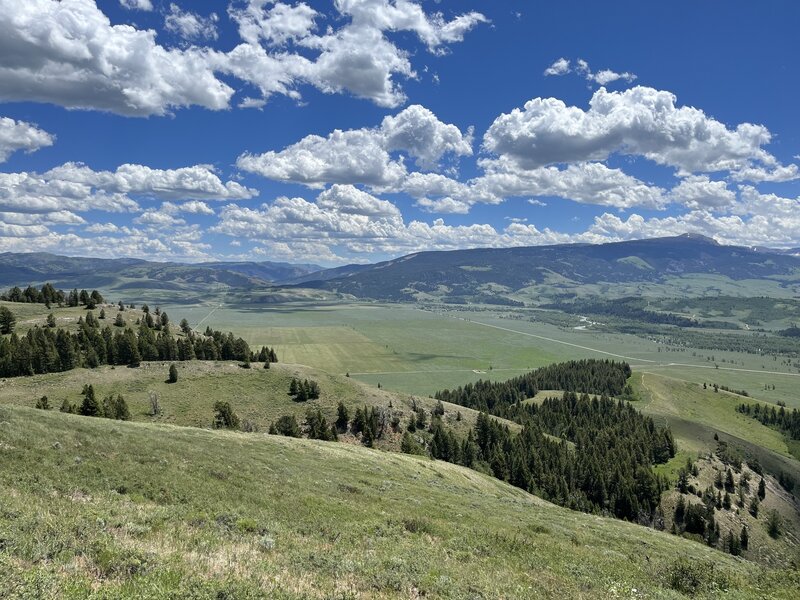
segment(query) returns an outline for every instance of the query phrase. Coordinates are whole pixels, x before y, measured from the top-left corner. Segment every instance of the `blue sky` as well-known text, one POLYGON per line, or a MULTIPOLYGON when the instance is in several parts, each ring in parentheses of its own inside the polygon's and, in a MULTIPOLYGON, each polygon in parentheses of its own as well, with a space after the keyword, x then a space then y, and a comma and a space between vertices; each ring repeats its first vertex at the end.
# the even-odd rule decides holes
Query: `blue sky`
POLYGON ((695 232, 729 244, 800 247, 800 123, 797 116, 800 5, 795 2, 675 2, 659 6, 638 1, 594 2, 339 0, 334 2, 139 0, 0 0, 0 252, 41 250, 70 255, 135 256, 159 260, 275 260, 329 265, 380 260, 420 250, 618 240, 695 232))

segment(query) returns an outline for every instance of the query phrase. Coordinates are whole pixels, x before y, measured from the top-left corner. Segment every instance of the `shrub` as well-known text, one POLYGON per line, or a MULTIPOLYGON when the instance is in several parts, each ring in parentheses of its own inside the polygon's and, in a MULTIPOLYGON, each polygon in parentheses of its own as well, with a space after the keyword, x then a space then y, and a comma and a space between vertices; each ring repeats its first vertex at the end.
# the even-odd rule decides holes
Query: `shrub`
POLYGON ((176 383, 178 380, 178 373, 176 365, 174 363, 170 365, 169 370, 168 379, 168 383, 176 383))
POLYGON ((231 408, 230 403, 222 401, 217 401, 214 406, 215 413, 214 422, 214 428, 221 429, 238 429, 240 423, 239 418, 231 408))
POLYGON ((774 509, 769 512, 766 525, 769 536, 776 540, 782 533, 782 527, 783 525, 781 515, 774 509))
POLYGON ((729 578, 725 573, 719 570, 713 562, 707 561, 693 561, 684 557, 680 557, 671 564, 666 574, 667 585, 672 589, 681 593, 691 596, 701 593, 712 593, 727 589, 729 585, 729 578))
POLYGON ((289 437, 294 437, 298 438, 301 437, 300 427, 296 419, 293 415, 286 415, 279 418, 273 425, 271 429, 275 431, 276 434, 283 435, 289 437))

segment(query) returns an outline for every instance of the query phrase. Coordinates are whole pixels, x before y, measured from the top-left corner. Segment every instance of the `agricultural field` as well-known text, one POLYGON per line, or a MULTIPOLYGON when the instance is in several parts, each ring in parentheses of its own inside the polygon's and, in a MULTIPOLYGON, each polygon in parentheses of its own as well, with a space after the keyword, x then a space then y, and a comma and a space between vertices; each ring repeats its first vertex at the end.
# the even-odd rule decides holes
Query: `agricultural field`
POLYGON ((203 328, 207 325, 240 335, 254 348, 264 344, 275 348, 281 361, 309 365, 332 373, 346 374, 372 384, 409 393, 429 395, 439 389, 486 377, 502 379, 566 358, 570 354, 559 347, 541 348, 523 338, 516 340, 493 334, 463 321, 421 310, 412 305, 395 305, 364 303, 355 304, 339 303, 320 306, 294 303, 285 305, 195 306, 166 305, 161 307, 172 315, 187 316, 193 326, 203 328))
POLYGON ((634 367, 697 383, 708 382, 743 390, 760 399, 800 407, 800 396, 793 391, 800 379, 796 366, 777 357, 749 353, 676 347, 630 334, 595 331, 574 315, 563 315, 561 326, 505 310, 425 310, 410 304, 353 303, 331 302, 320 305, 315 303, 295 303, 262 305, 214 303, 199 305, 163 305, 173 319, 187 318, 193 326, 202 329, 207 325, 243 336, 253 348, 264 344, 275 347, 282 361, 305 364, 336 374, 345 374, 371 384, 407 393, 429 395, 442 388, 452 387, 480 379, 505 379, 546 364, 577 358, 605 358, 628 361, 634 367))

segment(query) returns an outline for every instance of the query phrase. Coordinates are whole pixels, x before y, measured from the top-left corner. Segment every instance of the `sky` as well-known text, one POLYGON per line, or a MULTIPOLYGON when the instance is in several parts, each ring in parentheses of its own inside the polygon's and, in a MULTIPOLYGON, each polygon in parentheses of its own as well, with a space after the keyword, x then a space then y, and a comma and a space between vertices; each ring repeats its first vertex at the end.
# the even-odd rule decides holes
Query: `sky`
POLYGON ((273 0, 0 0, 0 252, 46 251, 66 255, 143 258, 162 261, 253 260, 336 265, 379 261, 423 250, 603 242, 692 233, 712 237, 722 244, 800 248, 800 129, 799 108, 800 4, 794 0, 648 3, 635 0, 533 2, 529 0, 344 0, 300 2, 273 0))

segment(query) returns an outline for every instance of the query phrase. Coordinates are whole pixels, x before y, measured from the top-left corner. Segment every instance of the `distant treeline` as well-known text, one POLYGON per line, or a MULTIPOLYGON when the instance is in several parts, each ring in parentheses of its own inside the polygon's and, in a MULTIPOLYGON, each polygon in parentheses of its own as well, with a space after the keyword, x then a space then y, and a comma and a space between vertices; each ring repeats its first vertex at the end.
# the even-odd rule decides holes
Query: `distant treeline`
POLYGON ((625 402, 566 392, 563 398, 549 398, 541 405, 526 406, 519 420, 524 426, 518 435, 485 413, 480 413, 474 431, 461 441, 436 418, 431 423, 432 439, 429 452, 433 457, 488 471, 496 477, 560 505, 581 511, 615 515, 619 518, 647 523, 652 522, 663 491, 669 488, 668 480, 653 473, 652 464, 665 462, 675 455, 675 443, 669 430, 656 427, 651 419, 642 415, 625 402), (565 442, 547 436, 557 436, 574 443, 574 447, 565 442))
POLYGON ((104 297, 96 290, 88 291, 74 289, 67 294, 62 290, 57 290, 51 283, 45 283, 40 290, 30 285, 24 290, 16 286, 1 295, 0 300, 12 302, 45 304, 49 306, 53 304, 75 307, 81 305, 93 307, 104 302, 104 297))
POLYGON ((535 396, 539 390, 560 390, 574 392, 584 392, 598 395, 619 396, 625 391, 627 379, 632 375, 628 363, 605 360, 586 359, 553 364, 503 382, 497 382, 480 380, 452 390, 439 391, 434 395, 437 399, 502 416, 507 416, 510 407, 525 399, 535 396))
POLYGON ((647 309, 647 302, 640 298, 622 298, 611 301, 598 298, 578 298, 571 302, 561 302, 545 305, 541 308, 548 308, 557 309, 571 314, 608 316, 646 323, 665 325, 688 328, 708 328, 739 329, 727 321, 701 321, 666 312, 659 312, 647 309))
POLYGON ((456 295, 451 295, 442 297, 441 301, 445 303, 462 305, 475 304, 482 304, 502 306, 521 307, 526 306, 523 302, 515 300, 502 296, 496 296, 488 294, 477 294, 468 296, 456 295))
POLYGON ((277 357, 272 349, 265 348, 258 354, 252 354, 246 340, 206 328, 205 334, 198 334, 187 328, 182 336, 177 338, 171 334, 169 327, 159 324, 160 332, 148 325, 152 320, 142 320, 137 332, 129 328, 102 327, 92 312, 88 312, 85 320, 80 319, 78 331, 73 333, 63 328, 35 326, 22 336, 15 334, 0 339, 0 377, 10 377, 66 371, 80 367, 93 368, 103 364, 136 366, 143 361, 232 360, 248 362, 256 356, 276 363, 277 357))
MULTIPOLYGON (((782 355, 790 357, 800 357, 800 340, 796 337, 777 335, 770 335, 763 333, 736 333, 714 334, 697 330, 676 329, 656 336, 662 343, 689 348, 749 353, 761 355, 782 355)), ((648 335, 647 331, 641 331, 643 335, 648 335)))
POLYGON ((778 408, 763 406, 759 404, 742 404, 737 407, 737 411, 758 420, 765 425, 780 430, 794 440, 800 440, 800 413, 796 408, 789 412, 782 406, 778 408))
POLYGON ((800 328, 796 324, 792 324, 789 328, 779 331, 778 334, 785 337, 800 338, 800 328))

